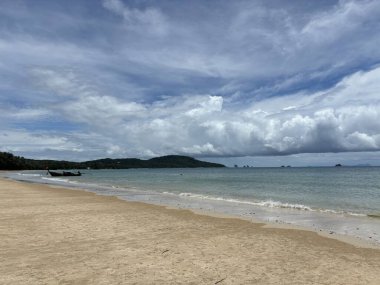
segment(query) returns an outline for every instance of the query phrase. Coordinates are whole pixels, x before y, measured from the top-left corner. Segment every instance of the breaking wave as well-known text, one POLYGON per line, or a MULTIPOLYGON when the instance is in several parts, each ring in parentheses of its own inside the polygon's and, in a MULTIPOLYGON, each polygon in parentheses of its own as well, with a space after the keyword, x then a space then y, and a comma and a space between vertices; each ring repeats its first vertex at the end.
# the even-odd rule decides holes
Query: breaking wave
POLYGON ((211 200, 218 201, 223 201, 236 203, 253 205, 255 206, 259 206, 271 208, 283 208, 301 210, 310 211, 314 211, 311 207, 300 204, 283 203, 278 201, 273 201, 271 200, 254 202, 252 201, 247 201, 230 198, 215 197, 197 194, 189 193, 180 193, 179 196, 194 198, 211 200))
MULTIPOLYGON (((270 200, 260 201, 247 201, 230 198, 216 197, 198 194, 190 193, 180 193, 179 196, 200 199, 218 201, 230 202, 234 203, 245 204, 262 207, 273 208, 291 209, 295 210, 306 211, 316 211, 326 213, 342 215, 361 216, 367 216, 364 214, 351 212, 335 210, 327 209, 316 209, 306 205, 300 204, 285 203, 283 202, 270 200)), ((167 194, 174 194, 172 193, 164 192, 167 194)))
POLYGON ((44 177, 40 177, 44 180, 46 180, 56 182, 71 183, 75 183, 74 181, 70 181, 69 179, 60 178, 44 177))
POLYGON ((17 173, 17 175, 19 175, 29 177, 40 177, 43 175, 39 174, 25 173, 17 173))

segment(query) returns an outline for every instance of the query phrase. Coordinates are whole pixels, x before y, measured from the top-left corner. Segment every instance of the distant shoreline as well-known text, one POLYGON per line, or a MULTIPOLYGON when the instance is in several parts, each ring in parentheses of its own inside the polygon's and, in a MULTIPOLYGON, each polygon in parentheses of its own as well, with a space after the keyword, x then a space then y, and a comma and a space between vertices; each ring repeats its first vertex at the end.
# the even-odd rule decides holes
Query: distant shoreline
POLYGON ((202 161, 196 159, 188 156, 172 155, 157 157, 145 160, 134 158, 123 158, 113 159, 109 158, 80 162, 52 160, 42 160, 28 159, 23 157, 15 156, 12 153, 0 152, 0 170, 42 170, 49 169, 53 170, 58 169, 117 169, 142 168, 185 168, 218 167, 225 167, 225 165, 221 164, 202 161))

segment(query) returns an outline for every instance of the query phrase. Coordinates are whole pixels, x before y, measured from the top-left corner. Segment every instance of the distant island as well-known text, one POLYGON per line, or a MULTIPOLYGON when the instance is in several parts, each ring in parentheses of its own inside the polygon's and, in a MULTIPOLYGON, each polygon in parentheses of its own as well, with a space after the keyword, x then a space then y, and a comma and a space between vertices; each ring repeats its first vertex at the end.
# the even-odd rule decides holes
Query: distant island
POLYGON ((115 169, 142 168, 179 168, 226 167, 222 164, 212 163, 198 160, 188 156, 170 155, 148 159, 149 160, 145 160, 134 158, 126 158, 114 159, 108 158, 81 162, 77 162, 53 160, 41 160, 29 159, 22 157, 13 155, 12 153, 4 152, 0 152, 0 170, 39 170, 48 168, 51 169, 115 169))

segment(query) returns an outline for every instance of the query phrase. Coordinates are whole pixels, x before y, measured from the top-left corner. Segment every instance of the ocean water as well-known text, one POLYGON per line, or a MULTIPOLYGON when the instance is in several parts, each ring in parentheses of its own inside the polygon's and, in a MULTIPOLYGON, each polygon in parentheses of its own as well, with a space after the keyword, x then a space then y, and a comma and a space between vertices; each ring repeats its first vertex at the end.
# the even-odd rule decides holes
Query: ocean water
POLYGON ((155 204, 222 213, 265 221, 297 225, 332 234, 337 233, 356 237, 380 244, 380 167, 324 167, 322 168, 208 168, 186 169, 137 169, 115 170, 85 170, 82 177, 70 177, 56 178, 47 176, 45 171, 25 171, 18 173, 12 172, 7 175, 12 179, 82 188, 103 195, 114 195, 126 200, 147 202, 155 204))

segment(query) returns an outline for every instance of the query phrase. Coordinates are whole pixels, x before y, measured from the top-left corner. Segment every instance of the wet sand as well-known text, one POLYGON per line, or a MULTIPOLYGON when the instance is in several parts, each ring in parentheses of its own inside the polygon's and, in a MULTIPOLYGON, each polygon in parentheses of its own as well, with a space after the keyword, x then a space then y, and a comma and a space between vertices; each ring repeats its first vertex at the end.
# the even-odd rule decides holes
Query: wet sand
POLYGON ((0 284, 375 284, 380 284, 380 250, 360 247, 334 239, 327 238, 310 231, 266 227, 262 224, 231 218, 225 218, 196 214, 186 210, 180 210, 139 203, 122 201, 113 197, 98 196, 89 192, 59 188, 36 184, 30 184, 0 179, 0 284))

